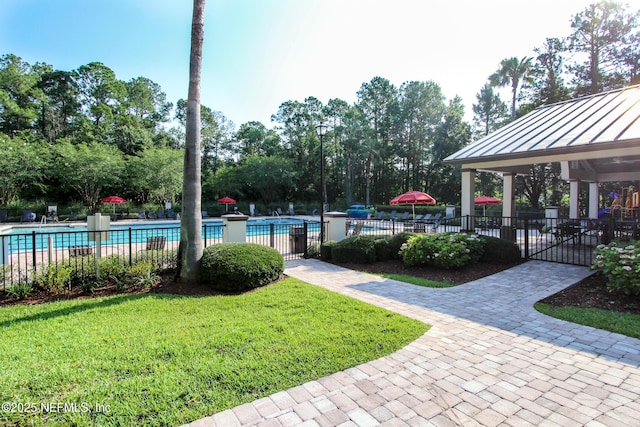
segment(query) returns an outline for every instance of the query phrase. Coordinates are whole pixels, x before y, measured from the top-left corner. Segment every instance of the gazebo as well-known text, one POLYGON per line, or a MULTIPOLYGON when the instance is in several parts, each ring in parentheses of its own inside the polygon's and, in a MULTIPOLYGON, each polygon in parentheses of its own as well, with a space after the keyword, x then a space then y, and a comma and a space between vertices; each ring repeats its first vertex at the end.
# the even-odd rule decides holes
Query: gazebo
MULTIPOLYGON (((598 189, 601 182, 640 180, 640 84, 540 107, 483 138, 471 144, 446 158, 445 163, 460 165, 462 173, 462 189, 461 212, 468 223, 462 224, 465 229, 473 230, 474 194, 475 190, 474 179, 476 171, 487 171, 499 173, 503 178, 503 217, 514 217, 514 177, 518 174, 528 174, 530 164, 560 163, 562 178, 570 182, 570 218, 575 219, 579 218, 579 182, 589 182, 588 217, 598 218, 598 189)), ((511 223, 502 224, 510 228, 511 223)))

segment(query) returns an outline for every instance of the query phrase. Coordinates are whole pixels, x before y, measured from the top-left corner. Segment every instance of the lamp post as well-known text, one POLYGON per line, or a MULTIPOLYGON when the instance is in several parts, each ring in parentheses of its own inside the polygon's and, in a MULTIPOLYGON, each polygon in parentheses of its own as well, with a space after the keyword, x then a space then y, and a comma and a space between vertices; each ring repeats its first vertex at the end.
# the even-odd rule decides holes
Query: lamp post
POLYGON ((316 132, 320 139, 320 187, 321 199, 320 222, 320 244, 324 243, 324 218, 325 196, 325 178, 324 163, 323 142, 323 138, 327 131, 328 127, 322 122, 316 126, 316 132))

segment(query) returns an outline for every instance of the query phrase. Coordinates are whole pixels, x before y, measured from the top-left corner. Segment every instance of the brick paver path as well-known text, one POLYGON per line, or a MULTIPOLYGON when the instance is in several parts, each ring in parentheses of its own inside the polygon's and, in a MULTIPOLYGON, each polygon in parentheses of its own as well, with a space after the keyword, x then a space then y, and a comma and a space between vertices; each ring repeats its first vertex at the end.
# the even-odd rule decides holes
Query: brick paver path
POLYGON ((640 340, 557 320, 540 314, 533 309, 533 303, 578 281, 589 274, 588 268, 541 262, 529 262, 504 272, 453 288, 443 289, 424 288, 349 270, 315 260, 301 260, 287 263, 286 274, 314 284, 434 325, 427 333, 406 347, 388 356, 193 422, 188 426, 377 426, 530 426, 640 426, 640 340))

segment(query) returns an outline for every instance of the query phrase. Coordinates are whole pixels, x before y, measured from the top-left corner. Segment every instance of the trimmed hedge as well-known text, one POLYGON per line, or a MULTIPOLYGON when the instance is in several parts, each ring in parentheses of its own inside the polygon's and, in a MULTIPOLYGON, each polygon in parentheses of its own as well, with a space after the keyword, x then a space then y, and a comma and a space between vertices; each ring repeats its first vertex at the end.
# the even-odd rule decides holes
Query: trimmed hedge
POLYGON ((284 259, 278 251, 272 248, 257 244, 249 243, 221 243, 204 248, 201 267, 202 282, 209 284, 213 289, 228 292, 239 292, 267 285, 280 277, 284 271, 284 259))
POLYGON ((375 236, 362 235, 344 239, 333 246, 331 252, 331 259, 339 263, 343 263, 350 262, 363 264, 376 262, 375 236))
POLYGON ((482 238, 484 250, 480 259, 481 262, 493 264, 505 264, 517 261, 521 259, 521 253, 519 247, 512 241, 494 237, 484 236, 482 238))
POLYGON ((389 237, 389 249, 391 253, 391 259, 401 259, 400 250, 404 244, 408 241, 410 237, 416 235, 416 233, 408 232, 402 232, 389 237))

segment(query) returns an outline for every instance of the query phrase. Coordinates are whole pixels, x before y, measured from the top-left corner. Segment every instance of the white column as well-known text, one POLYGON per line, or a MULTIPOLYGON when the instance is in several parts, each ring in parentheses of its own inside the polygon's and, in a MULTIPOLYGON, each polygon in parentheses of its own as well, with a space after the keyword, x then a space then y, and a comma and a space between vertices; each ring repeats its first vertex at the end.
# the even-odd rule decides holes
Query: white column
POLYGON ((579 219, 579 187, 580 181, 576 180, 570 180, 570 208, 569 217, 572 219, 579 219))
POLYGON ((503 195, 502 216, 510 219, 504 219, 504 225, 511 225, 511 221, 510 218, 514 216, 514 196, 515 192, 514 185, 514 175, 505 173, 503 176, 503 195))
POLYGON ((475 228, 473 219, 474 211, 475 178, 476 173, 476 169, 463 169, 462 172, 461 206, 461 213, 462 217, 461 230, 466 231, 474 230, 475 228))
POLYGON ((238 242, 242 243, 246 242, 246 223, 249 217, 245 215, 233 214, 229 214, 227 215, 222 215, 223 227, 223 242, 227 243, 230 242, 238 242))
POLYGON ((590 219, 598 219, 598 210, 599 182, 589 182, 589 205, 588 209, 590 214, 588 215, 590 219))
POLYGON ((326 240, 331 241, 335 241, 337 242, 345 239, 346 235, 346 218, 349 216, 345 213, 341 212, 326 212, 324 215, 327 222, 326 230, 327 230, 326 240))

